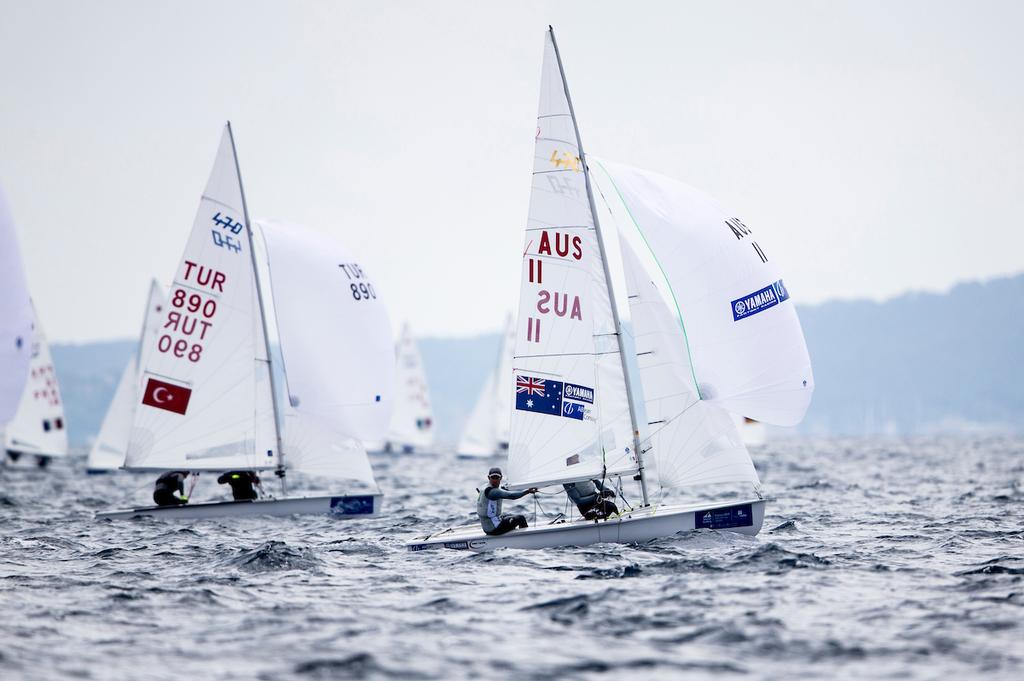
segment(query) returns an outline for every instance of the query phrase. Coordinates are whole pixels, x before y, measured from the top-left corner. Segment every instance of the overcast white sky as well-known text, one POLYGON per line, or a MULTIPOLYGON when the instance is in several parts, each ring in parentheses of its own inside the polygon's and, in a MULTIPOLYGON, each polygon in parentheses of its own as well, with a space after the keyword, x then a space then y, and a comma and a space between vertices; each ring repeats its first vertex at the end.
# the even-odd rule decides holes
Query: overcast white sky
POLYGON ((391 303, 394 320, 408 319, 422 335, 465 335, 498 329, 518 294, 518 269, 529 189, 544 29, 555 25, 586 148, 594 154, 667 174, 707 191, 754 229, 784 268, 788 287, 800 304, 852 297, 884 298, 909 290, 943 290, 958 281, 1024 271, 1024 49, 1024 2, 514 2, 97 2, 0 0, 0 179, 12 204, 33 296, 51 340, 71 342, 136 336, 150 276, 169 282, 184 245, 226 118, 233 121, 252 216, 297 221, 331 233, 359 256, 391 303))

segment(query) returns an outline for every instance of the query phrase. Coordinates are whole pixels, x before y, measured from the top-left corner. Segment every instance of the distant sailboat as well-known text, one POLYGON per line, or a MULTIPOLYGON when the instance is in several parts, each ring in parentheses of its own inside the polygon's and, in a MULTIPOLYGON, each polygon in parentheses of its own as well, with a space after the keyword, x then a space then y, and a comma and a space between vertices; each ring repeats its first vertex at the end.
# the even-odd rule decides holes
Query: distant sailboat
POLYGON ((142 354, 155 345, 163 319, 166 295, 157 281, 153 280, 150 286, 145 314, 138 344, 135 351, 124 368, 98 434, 88 454, 87 473, 102 473, 119 469, 123 466, 130 436, 136 406, 139 402, 140 368, 146 364, 142 354))
POLYGON ((756 420, 734 414, 733 418, 742 440, 745 446, 750 447, 758 447, 764 445, 767 439, 766 428, 765 424, 756 420))
POLYGON ((800 325, 780 275, 749 228, 722 211, 703 194, 662 176, 606 162, 600 163, 603 180, 595 186, 580 137, 552 30, 546 40, 529 219, 526 230, 515 358, 512 419, 507 476, 511 490, 599 479, 616 489, 625 504, 623 481, 639 481, 640 503, 604 520, 564 519, 499 535, 484 535, 479 525, 454 528, 415 540, 408 549, 452 548, 482 551, 501 547, 538 548, 606 542, 642 542, 704 527, 755 535, 762 526, 765 505, 755 469, 733 422, 731 411, 785 426, 799 422, 809 403, 814 382, 800 325), (728 502, 699 502, 685 505, 651 504, 651 487, 698 489, 727 482, 751 487, 751 496, 728 502), (631 325, 619 318, 628 307, 631 325))
POLYGON ((386 443, 384 447, 387 451, 411 453, 417 451, 428 451, 433 447, 435 439, 434 419, 426 376, 421 356, 409 325, 405 324, 402 328, 395 351, 396 379, 394 407, 386 443))
POLYGON ((32 349, 33 312, 22 263, 15 226, 4 192, 0 186, 0 292, 0 394, 0 430, 13 418, 20 404, 28 375, 32 349))
POLYGON ((143 507, 97 514, 103 519, 147 515, 170 518, 327 513, 338 516, 363 516, 378 512, 381 497, 361 441, 383 437, 389 418, 394 364, 387 311, 365 269, 330 240, 299 226, 265 222, 250 224, 231 129, 228 125, 171 289, 159 333, 144 353, 136 407, 125 460, 126 469, 149 471, 273 471, 284 483, 286 472, 297 470, 335 481, 348 479, 367 492, 304 496, 143 507), (254 244, 257 235, 266 243, 268 286, 265 290, 254 244), (271 352, 268 328, 275 320, 281 355, 271 352), (279 406, 278 380, 288 403, 279 406))
POLYGON ((31 356, 29 373, 16 414, 4 429, 4 445, 8 459, 13 462, 25 463, 30 455, 38 466, 45 467, 53 457, 63 457, 68 455, 68 440, 65 424, 65 416, 56 373, 47 340, 33 308, 34 328, 31 343, 31 356))
POLYGON ((456 450, 459 456, 471 458, 484 458, 503 455, 508 451, 511 398, 509 385, 512 375, 512 363, 515 340, 515 322, 509 314, 496 363, 492 370, 488 373, 475 405, 465 425, 456 450))

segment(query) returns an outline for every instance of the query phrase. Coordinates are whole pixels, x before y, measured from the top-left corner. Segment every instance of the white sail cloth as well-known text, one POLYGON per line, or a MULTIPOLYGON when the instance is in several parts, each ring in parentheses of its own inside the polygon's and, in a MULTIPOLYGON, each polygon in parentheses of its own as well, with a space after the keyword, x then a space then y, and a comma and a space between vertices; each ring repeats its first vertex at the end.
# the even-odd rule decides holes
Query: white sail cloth
POLYGON ((31 343, 31 357, 28 379, 25 384, 21 400, 14 418, 7 425, 4 431, 4 442, 7 450, 48 456, 65 456, 68 452, 68 440, 63 406, 57 376, 46 337, 38 318, 34 315, 34 330, 31 343))
POLYGON ((392 409, 395 379, 394 356, 389 317, 376 285, 357 259, 351 257, 332 240, 298 225, 261 221, 256 223, 266 243, 277 325, 290 406, 295 413, 316 418, 325 429, 340 436, 361 441, 380 441, 386 436, 392 409))
POLYGON ((508 477, 510 487, 527 487, 627 473, 637 469, 632 444, 632 428, 609 291, 589 199, 576 131, 550 32, 546 37, 535 150, 531 198, 522 259, 521 286, 514 361, 515 390, 510 433, 508 477))
POLYGON ((394 405, 387 438, 389 443, 396 448, 429 449, 434 443, 434 426, 433 413, 426 376, 421 356, 409 325, 405 324, 402 328, 395 349, 396 376, 394 405))
POLYGON ((365 448, 360 441, 336 431, 328 420, 315 415, 301 413, 290 407, 284 407, 283 446, 287 468, 312 475, 344 480, 355 480, 375 489, 376 483, 365 448))
POLYGON ((778 425, 794 425, 802 419, 811 399, 814 386, 810 360, 796 311, 763 238, 737 219, 729 216, 703 193, 661 175, 602 160, 592 164, 604 171, 593 174, 605 198, 617 197, 627 209, 628 227, 620 222, 622 237, 630 244, 679 324, 692 371, 689 381, 704 401, 743 416, 778 425))
POLYGON ((484 457, 491 456, 508 448, 509 439, 510 417, 512 402, 514 377, 512 368, 516 329, 515 323, 510 314, 502 337, 497 364, 487 375, 476 402, 465 425, 456 450, 461 456, 484 457))
POLYGON ((759 479, 731 416, 720 407, 699 398, 693 387, 692 374, 683 330, 661 296, 650 275, 642 266, 629 244, 623 241, 622 247, 634 338, 642 386, 649 436, 643 443, 649 479, 662 487, 674 488, 724 483, 745 482, 758 486, 759 479))
POLYGON ((15 227, 6 196, 0 186, 0 293, 0 385, 0 430, 14 415, 20 402, 28 374, 31 355, 33 313, 22 263, 15 227))
POLYGON ((166 296, 158 283, 154 279, 150 286, 140 339, 135 351, 124 368, 100 429, 87 457, 87 469, 91 471, 113 470, 121 467, 124 463, 133 422, 136 405, 141 398, 138 392, 140 380, 139 369, 145 362, 141 357, 141 353, 148 348, 155 346, 162 323, 166 296))
POLYGON ((136 406, 126 457, 126 468, 166 470, 221 470, 274 468, 279 464, 268 367, 249 240, 246 233, 242 192, 230 130, 226 127, 186 247, 174 278, 157 337, 146 343, 136 406))

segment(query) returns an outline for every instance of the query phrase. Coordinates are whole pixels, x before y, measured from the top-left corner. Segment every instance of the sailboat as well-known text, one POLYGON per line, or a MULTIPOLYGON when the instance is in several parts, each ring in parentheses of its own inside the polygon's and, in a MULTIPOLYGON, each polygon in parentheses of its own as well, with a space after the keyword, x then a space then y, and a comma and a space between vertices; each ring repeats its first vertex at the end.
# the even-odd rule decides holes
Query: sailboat
POLYGON ((422 359, 409 325, 404 323, 395 350, 396 372, 396 392, 393 411, 388 434, 384 447, 385 451, 412 453, 416 451, 428 451, 433 447, 435 438, 434 421, 428 385, 422 359))
POLYGON ((33 311, 29 295, 13 219, 4 191, 0 186, 0 289, 3 293, 0 297, 0 430, 13 418, 19 407, 28 375, 32 348, 33 311))
POLYGON ((764 445, 767 439, 766 427, 764 423, 744 416, 733 415, 736 426, 741 436, 743 443, 748 447, 758 447, 764 445))
POLYGON ((65 457, 68 453, 68 442, 63 405, 56 373, 44 331, 32 305, 33 327, 30 349, 29 375, 24 387, 16 414, 4 429, 4 445, 8 461, 16 463, 26 463, 31 456, 38 467, 45 467, 53 457, 65 457))
POLYGON ((511 398, 511 394, 507 387, 512 375, 512 367, 516 328, 513 318, 509 315, 502 338, 498 356, 492 371, 488 373, 475 405, 465 425, 456 450, 459 457, 474 458, 485 458, 504 455, 508 451, 511 398))
POLYGON ((160 331, 166 299, 166 295, 155 278, 150 285, 142 329, 136 350, 124 368, 98 434, 90 449, 87 459, 87 473, 93 474, 110 472, 119 469, 123 466, 130 436, 135 409, 139 401, 140 368, 146 364, 141 354, 155 344, 160 331))
POLYGON ((281 481, 281 497, 266 495, 254 501, 214 501, 176 506, 148 506, 98 513, 99 518, 161 517, 178 518, 326 513, 341 517, 375 515, 381 499, 362 441, 383 437, 389 420, 394 367, 388 314, 370 275, 359 262, 322 235, 298 225, 273 222, 250 223, 230 123, 225 128, 213 168, 162 315, 159 335, 146 343, 139 375, 138 392, 124 465, 127 470, 212 472, 247 471, 273 472, 281 481), (332 481, 344 480, 354 482, 360 491, 287 497, 286 475, 294 470, 332 481), (279 353, 272 349, 270 331, 275 330, 279 353), (266 258, 257 255, 257 238, 264 247, 266 258))
POLYGON ((594 159, 595 174, 583 149, 553 30, 547 31, 530 208, 522 259, 521 291, 514 364, 514 398, 507 475, 510 490, 596 480, 615 490, 625 509, 600 520, 565 517, 501 535, 485 535, 478 524, 448 529, 408 543, 410 551, 441 548, 481 551, 505 547, 532 549, 609 542, 644 542, 702 528, 757 535, 762 525, 766 505, 756 471, 730 414, 741 413, 765 422, 791 426, 802 418, 814 389, 810 361, 792 300, 759 235, 698 191, 654 173, 594 159), (744 497, 673 504, 665 499, 672 490, 700 491, 718 485, 742 486, 744 497), (639 482, 639 504, 625 498, 629 481, 639 482))

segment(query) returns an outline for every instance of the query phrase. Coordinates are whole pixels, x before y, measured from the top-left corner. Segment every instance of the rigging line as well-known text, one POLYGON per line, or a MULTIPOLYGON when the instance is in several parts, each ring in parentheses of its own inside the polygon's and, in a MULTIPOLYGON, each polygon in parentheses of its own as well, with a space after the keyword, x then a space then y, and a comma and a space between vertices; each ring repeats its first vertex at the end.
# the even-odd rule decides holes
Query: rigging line
POLYGON ((700 403, 701 400, 697 400, 689 405, 676 415, 660 421, 664 426, 648 434, 644 441, 651 445, 652 438, 666 428, 674 421, 691 409, 691 408, 700 403))
MULTIPOLYGON (((673 288, 661 263, 651 246, 614 180, 608 171, 598 159, 594 159, 598 166, 609 180, 636 229, 661 272, 672 298, 683 333, 685 345, 690 362, 691 373, 698 396, 703 399, 695 373, 693 357, 680 307, 673 288)), ((611 211, 606 199, 606 207, 611 211)))

